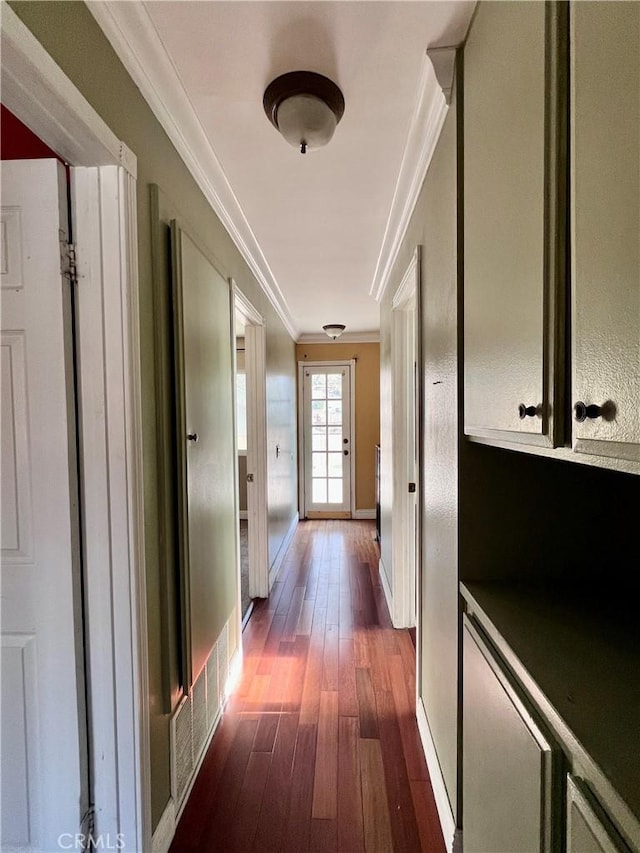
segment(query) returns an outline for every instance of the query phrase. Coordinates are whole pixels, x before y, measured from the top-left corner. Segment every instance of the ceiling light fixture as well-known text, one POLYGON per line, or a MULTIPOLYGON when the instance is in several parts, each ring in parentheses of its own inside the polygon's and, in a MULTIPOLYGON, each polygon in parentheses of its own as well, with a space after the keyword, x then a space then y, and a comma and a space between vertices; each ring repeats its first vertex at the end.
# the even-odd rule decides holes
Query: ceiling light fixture
POLYGON ((341 324, 327 324, 322 327, 324 331, 331 339, 335 341, 345 330, 345 325, 341 324))
POLYGON ((345 104, 343 95, 338 86, 325 76, 314 72, 304 71, 294 71, 279 76, 270 83, 264 93, 263 105, 268 118, 289 144, 299 149, 302 154, 327 144, 331 140, 336 127, 344 112, 345 104))

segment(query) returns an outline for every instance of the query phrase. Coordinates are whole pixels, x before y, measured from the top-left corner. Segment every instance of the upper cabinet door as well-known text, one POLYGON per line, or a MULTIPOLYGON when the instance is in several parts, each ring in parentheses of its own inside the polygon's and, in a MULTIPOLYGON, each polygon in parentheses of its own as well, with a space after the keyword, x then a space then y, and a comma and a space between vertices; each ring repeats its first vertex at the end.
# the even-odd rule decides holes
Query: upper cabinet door
POLYGON ((566 9, 565 4, 480 2, 464 52, 464 208, 465 432, 470 435, 554 446, 554 409, 563 409, 559 394, 563 368, 563 306, 565 226, 564 179, 566 164, 563 95, 567 83, 562 78, 566 52, 566 9))
POLYGON ((571 5, 571 124, 572 178, 571 185, 573 321, 573 438, 575 451, 640 460, 640 3, 593 2, 571 5))

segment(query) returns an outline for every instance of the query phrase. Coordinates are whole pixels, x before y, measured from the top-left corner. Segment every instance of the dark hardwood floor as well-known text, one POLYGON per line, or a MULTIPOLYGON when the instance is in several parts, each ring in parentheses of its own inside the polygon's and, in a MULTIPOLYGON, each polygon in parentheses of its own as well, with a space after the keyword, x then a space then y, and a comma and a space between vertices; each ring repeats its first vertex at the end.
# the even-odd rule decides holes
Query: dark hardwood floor
POLYGON ((445 850, 413 711, 415 687, 415 650, 408 632, 392 629, 378 574, 378 552, 372 523, 353 521, 309 521, 301 523, 269 600, 258 602, 243 635, 244 662, 241 680, 228 703, 181 818, 171 849, 172 853, 248 851, 375 853, 421 851, 440 853, 445 850))

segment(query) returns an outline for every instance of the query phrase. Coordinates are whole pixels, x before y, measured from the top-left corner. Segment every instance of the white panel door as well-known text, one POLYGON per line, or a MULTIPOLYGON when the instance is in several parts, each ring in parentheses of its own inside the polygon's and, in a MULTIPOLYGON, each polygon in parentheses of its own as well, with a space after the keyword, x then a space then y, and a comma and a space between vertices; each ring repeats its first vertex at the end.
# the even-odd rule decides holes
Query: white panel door
POLYGON ((349 515, 351 510, 351 455, 353 451, 351 433, 351 365, 346 363, 325 366, 305 365, 303 371, 304 474, 305 492, 305 513, 308 518, 317 515, 323 517, 344 517, 349 515))
POLYGON ((1 262, 2 480, 1 650, 2 846, 44 851, 58 850, 78 832, 87 805, 85 716, 79 600, 78 518, 69 282, 61 273, 60 241, 68 239, 65 169, 55 160, 2 162, 1 262))

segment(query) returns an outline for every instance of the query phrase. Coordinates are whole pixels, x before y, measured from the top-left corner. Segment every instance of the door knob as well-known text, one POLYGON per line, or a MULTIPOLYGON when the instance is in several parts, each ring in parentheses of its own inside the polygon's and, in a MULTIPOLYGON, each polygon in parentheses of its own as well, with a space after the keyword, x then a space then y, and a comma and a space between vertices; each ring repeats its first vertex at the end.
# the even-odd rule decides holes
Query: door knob
POLYGON ((187 435, 187 439, 192 442, 194 442, 194 443, 198 441, 198 434, 196 433, 190 433, 188 434, 187 435))
POLYGON ((524 419, 527 417, 534 417, 537 413, 537 407, 531 405, 527 407, 524 403, 520 403, 518 407, 519 418, 524 419))
POLYGON ((595 404, 586 405, 583 401, 578 401, 574 407, 574 416, 576 421, 581 423, 588 419, 594 419, 600 417, 603 413, 603 407, 595 404))

